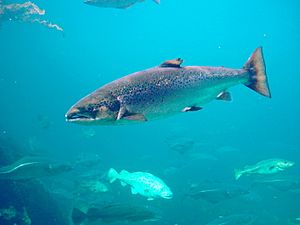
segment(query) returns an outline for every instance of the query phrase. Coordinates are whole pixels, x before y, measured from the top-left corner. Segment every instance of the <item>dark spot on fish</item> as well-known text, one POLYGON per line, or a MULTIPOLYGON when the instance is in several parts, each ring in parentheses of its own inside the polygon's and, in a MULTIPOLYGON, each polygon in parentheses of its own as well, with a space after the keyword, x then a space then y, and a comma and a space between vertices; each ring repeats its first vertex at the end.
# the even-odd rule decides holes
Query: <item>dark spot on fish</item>
POLYGON ((272 166, 268 169, 271 171, 275 169, 275 166, 272 166))

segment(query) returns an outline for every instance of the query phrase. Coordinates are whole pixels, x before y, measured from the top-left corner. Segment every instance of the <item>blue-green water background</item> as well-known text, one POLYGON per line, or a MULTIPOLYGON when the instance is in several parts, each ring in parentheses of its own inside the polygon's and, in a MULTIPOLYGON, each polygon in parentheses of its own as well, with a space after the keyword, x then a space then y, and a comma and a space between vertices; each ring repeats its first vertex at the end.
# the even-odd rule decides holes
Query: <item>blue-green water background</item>
MULTIPOLYGON (((47 18, 63 27, 65 31, 64 37, 59 33, 34 24, 11 22, 2 23, 0 31, 0 103, 1 107, 0 136, 11 136, 17 144, 41 154, 65 160, 72 160, 82 153, 96 153, 101 155, 103 172, 111 167, 133 171, 148 171, 162 178, 174 191, 174 200, 159 200, 150 204, 155 205, 166 214, 166 224, 204 224, 219 215, 218 210, 236 214, 244 203, 227 206, 213 207, 213 213, 196 213, 202 206, 193 202, 182 207, 179 200, 190 184, 202 182, 206 179, 215 179, 234 183, 233 169, 264 159, 277 157, 295 160, 296 164, 287 174, 299 174, 300 141, 299 137, 300 93, 300 55, 300 4, 297 0, 279 1, 241 1, 237 0, 225 1, 217 0, 207 1, 191 0, 187 1, 163 0, 160 6, 149 0, 126 10, 106 9, 86 5, 79 1, 41 1, 34 1, 42 8, 46 9, 47 18), (179 115, 162 120, 129 126, 85 127, 65 122, 64 114, 77 100, 104 84, 115 79, 133 72, 158 65, 164 60, 179 57, 184 58, 184 65, 205 65, 241 68, 256 46, 263 46, 272 99, 264 98, 242 85, 230 89, 234 100, 230 103, 217 101, 212 102, 199 112, 179 115), (196 141, 196 150, 210 154, 225 146, 229 146, 238 150, 217 156, 217 160, 192 160, 186 159, 170 148, 170 136, 175 144, 179 136, 196 141), (41 128, 39 121, 40 116, 48 119, 52 125, 47 129, 41 128), (166 176, 163 171, 171 167, 180 168, 176 172, 166 176), (95 131, 95 135, 88 135, 95 131)), ((293 195, 285 193, 284 197, 274 200, 273 196, 250 204, 246 211, 265 211, 269 216, 278 218, 274 224, 287 224, 288 218, 300 217, 300 204, 293 195)), ((128 201, 147 201, 140 196, 133 196, 126 190, 128 201)))

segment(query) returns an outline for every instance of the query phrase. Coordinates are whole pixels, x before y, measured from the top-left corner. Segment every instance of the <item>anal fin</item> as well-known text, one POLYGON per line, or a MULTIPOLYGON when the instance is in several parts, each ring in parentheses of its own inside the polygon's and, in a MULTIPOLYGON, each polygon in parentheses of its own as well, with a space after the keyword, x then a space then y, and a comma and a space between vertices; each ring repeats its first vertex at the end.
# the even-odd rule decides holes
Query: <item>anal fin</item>
POLYGON ((196 106, 188 106, 190 107, 186 107, 181 111, 183 112, 187 112, 198 111, 204 108, 196 106))
POLYGON ((217 100, 230 101, 232 100, 231 94, 229 92, 225 91, 221 92, 216 98, 217 100))

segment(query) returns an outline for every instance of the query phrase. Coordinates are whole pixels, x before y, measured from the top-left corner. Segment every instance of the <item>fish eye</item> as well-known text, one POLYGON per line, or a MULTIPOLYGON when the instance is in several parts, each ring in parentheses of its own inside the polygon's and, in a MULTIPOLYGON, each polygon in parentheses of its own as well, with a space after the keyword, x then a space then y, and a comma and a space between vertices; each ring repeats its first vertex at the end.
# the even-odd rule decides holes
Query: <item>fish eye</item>
POLYGON ((93 105, 88 105, 86 109, 88 112, 92 112, 91 113, 96 111, 96 107, 93 105))

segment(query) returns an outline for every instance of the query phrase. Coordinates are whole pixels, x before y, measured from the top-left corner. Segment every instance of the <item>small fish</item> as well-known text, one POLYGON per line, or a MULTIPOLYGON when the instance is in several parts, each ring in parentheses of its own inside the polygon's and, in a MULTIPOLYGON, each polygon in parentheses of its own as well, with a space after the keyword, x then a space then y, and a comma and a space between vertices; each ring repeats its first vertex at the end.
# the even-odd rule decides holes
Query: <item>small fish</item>
POLYGON ((47 159, 39 157, 25 157, 10 165, 6 166, 0 168, 0 180, 24 180, 44 177, 57 175, 66 172, 68 172, 73 169, 70 165, 66 164, 59 164, 55 162, 53 162, 47 159))
POLYGON ((111 168, 108 173, 108 178, 110 182, 111 183, 118 179, 120 180, 122 186, 130 185, 132 194, 139 194, 143 196, 147 197, 147 200, 152 200, 159 197, 167 199, 171 199, 173 196, 173 194, 168 186, 159 178, 149 173, 143 172, 135 172, 131 173, 125 170, 122 170, 119 174, 115 169, 111 168))
POLYGON ((143 122, 166 117, 176 114, 196 111, 201 110, 203 106, 214 99, 225 100, 229 100, 229 94, 226 89, 239 84, 243 84, 253 90, 266 97, 271 97, 266 76, 265 65, 262 52, 262 47, 256 49, 242 69, 232 69, 221 67, 193 66, 181 67, 182 59, 169 60, 156 67, 147 70, 134 73, 114 81, 98 89, 79 101, 69 109, 65 116, 68 122, 74 122, 87 125, 99 124, 100 125, 110 125, 123 124, 137 122, 143 122))
POLYGON ((268 174, 272 174, 277 173, 291 167, 295 164, 294 162, 282 159, 267 159, 269 160, 264 160, 257 163, 255 165, 247 166, 242 169, 236 169, 235 172, 235 177, 237 181, 242 175, 259 174, 264 174, 262 175, 268 174))
POLYGON ((183 155, 189 152, 194 147, 195 143, 192 139, 180 137, 174 137, 174 139, 170 139, 168 144, 171 150, 178 152, 181 155, 183 155))
MULTIPOLYGON (((114 8, 125 9, 130 7, 139 2, 143 2, 145 0, 85 0, 84 3, 90 5, 96 6, 99 7, 114 8)), ((160 0, 153 0, 155 3, 160 4, 160 0)))
POLYGON ((300 177, 298 176, 284 176, 279 177, 277 176, 275 177, 271 177, 260 179, 254 180, 252 187, 254 187, 260 185, 265 185, 274 188, 279 191, 285 191, 294 192, 298 192, 299 189, 300 191, 300 177))
POLYGON ((86 181, 83 181, 83 182, 79 184, 82 189, 92 192, 97 193, 103 193, 108 191, 109 190, 106 184, 98 180, 90 180, 86 181))
POLYGON ((198 185, 192 185, 190 189, 186 195, 187 196, 195 200, 197 200, 201 199, 214 204, 241 196, 249 194, 249 190, 246 189, 235 185, 231 185, 219 183, 210 183, 212 184, 198 185))

